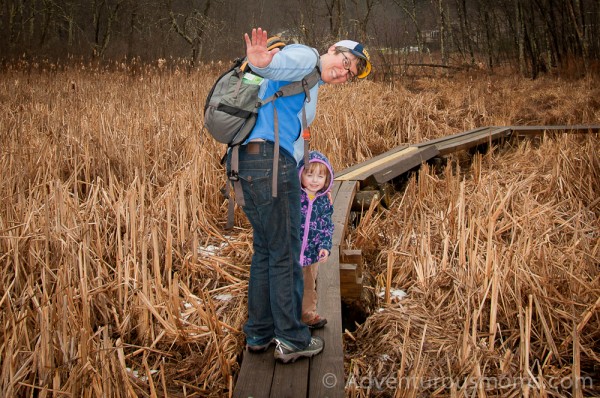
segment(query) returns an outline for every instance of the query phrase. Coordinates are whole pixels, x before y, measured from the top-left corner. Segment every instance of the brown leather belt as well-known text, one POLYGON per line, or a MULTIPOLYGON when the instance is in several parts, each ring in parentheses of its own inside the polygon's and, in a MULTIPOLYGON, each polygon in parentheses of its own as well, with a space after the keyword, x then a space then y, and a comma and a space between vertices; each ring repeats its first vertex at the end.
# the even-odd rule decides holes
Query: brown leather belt
POLYGON ((257 140, 250 141, 246 146, 246 152, 249 154, 259 154, 261 149, 261 144, 267 144, 271 142, 261 139, 255 139, 257 140))
POLYGON ((246 152, 249 154, 259 154, 260 152, 261 144, 264 142, 251 142, 247 144, 246 148, 246 152))

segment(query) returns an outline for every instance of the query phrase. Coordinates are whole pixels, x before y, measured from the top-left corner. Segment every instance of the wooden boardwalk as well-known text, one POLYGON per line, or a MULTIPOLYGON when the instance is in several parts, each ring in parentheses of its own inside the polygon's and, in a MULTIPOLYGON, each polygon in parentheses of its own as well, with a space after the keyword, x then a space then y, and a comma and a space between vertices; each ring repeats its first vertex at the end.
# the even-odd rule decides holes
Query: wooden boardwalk
POLYGON ((334 201, 334 231, 332 251, 328 261, 319 268, 318 291, 318 312, 329 320, 324 329, 316 330, 312 333, 323 338, 326 344, 322 353, 310 359, 302 359, 290 364, 281 364, 274 360, 274 347, 262 354, 254 354, 244 351, 240 370, 233 393, 235 398, 286 398, 327 398, 344 397, 345 382, 341 298, 359 298, 362 285, 362 259, 360 250, 344 247, 344 240, 353 203, 364 187, 377 192, 381 186, 395 178, 419 168, 422 163, 446 154, 491 144, 504 140, 553 132, 600 133, 600 125, 586 126, 531 126, 485 127, 417 144, 397 147, 367 161, 336 173, 332 194, 334 201))

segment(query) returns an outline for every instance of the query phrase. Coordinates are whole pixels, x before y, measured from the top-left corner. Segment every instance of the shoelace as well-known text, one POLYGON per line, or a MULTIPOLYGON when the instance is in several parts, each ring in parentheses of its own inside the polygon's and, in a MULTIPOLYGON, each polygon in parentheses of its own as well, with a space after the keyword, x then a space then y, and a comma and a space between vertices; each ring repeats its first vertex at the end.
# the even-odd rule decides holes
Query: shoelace
POLYGON ((283 353, 283 349, 285 348, 283 344, 283 343, 278 340, 276 340, 276 350, 277 350, 283 353))

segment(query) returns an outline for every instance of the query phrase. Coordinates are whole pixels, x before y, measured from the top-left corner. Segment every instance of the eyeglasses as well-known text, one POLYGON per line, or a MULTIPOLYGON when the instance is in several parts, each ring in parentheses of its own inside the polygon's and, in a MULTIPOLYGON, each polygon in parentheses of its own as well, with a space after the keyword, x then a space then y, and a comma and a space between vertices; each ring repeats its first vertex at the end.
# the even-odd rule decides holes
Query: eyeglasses
POLYGON ((351 62, 349 58, 347 58, 344 52, 341 52, 341 53, 343 57, 342 64, 344 68, 344 69, 348 71, 348 81, 353 81, 356 77, 356 76, 351 70, 351 62))

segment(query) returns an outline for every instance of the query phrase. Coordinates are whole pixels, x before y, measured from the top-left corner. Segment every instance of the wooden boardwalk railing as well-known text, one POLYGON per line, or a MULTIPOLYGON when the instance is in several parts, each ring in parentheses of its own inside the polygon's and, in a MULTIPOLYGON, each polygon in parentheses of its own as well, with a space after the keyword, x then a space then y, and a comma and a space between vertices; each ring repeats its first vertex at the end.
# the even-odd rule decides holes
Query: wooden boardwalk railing
POLYGON ((362 285, 362 260, 360 250, 345 247, 344 242, 351 209, 356 196, 363 187, 376 187, 419 167, 422 163, 446 154, 516 137, 542 134, 546 132, 583 132, 600 133, 600 125, 586 126, 531 126, 485 127, 409 146, 400 146, 362 163, 336 173, 332 194, 334 201, 334 222, 335 226, 332 251, 328 261, 319 268, 318 291, 318 312, 329 320, 324 328, 312 332, 326 342, 322 353, 310 359, 302 359, 290 364, 277 363, 274 359, 274 349, 257 355, 244 351, 241 367, 233 393, 235 398, 282 398, 286 397, 311 398, 343 398, 345 383, 341 303, 342 297, 359 298, 362 285))

